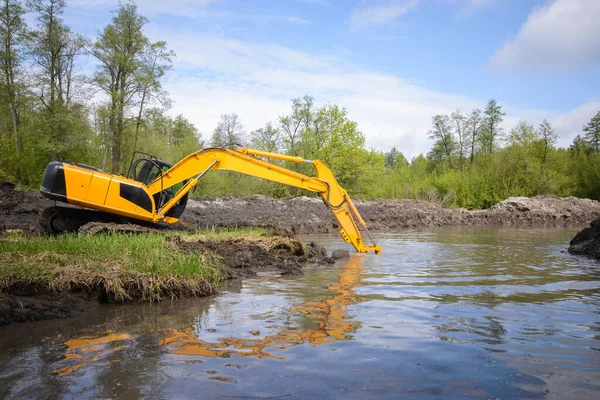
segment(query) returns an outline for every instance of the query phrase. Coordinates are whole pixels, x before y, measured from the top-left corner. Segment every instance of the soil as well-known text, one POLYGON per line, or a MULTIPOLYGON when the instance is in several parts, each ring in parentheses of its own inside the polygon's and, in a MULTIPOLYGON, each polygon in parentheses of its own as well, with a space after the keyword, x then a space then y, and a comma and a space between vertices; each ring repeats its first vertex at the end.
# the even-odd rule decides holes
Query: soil
POLYGON ((571 241, 568 251, 573 254, 582 255, 600 260, 600 218, 593 221, 588 228, 586 228, 579 232, 571 241))
POLYGON ((17 322, 28 322, 51 319, 58 319, 74 317, 81 312, 89 310, 99 304, 98 300, 98 296, 95 292, 57 293, 46 288, 35 285, 28 285, 21 287, 13 287, 8 291, 0 293, 0 326, 17 322))
MULTIPOLYGON (((584 225, 600 216, 600 202, 591 200, 571 197, 563 198, 552 196, 538 196, 533 198, 521 197, 513 197, 499 203, 488 210, 472 211, 464 209, 449 209, 437 204, 424 201, 410 200, 384 200, 364 201, 356 200, 355 204, 367 224, 370 231, 376 232, 397 231, 401 229, 420 227, 486 225, 549 226, 584 225)), ((254 196, 245 198, 228 197, 191 200, 180 222, 185 226, 214 227, 249 226, 272 227, 279 234, 291 236, 303 234, 337 232, 338 228, 336 221, 320 199, 305 197, 275 199, 262 196, 254 196)))
MULTIPOLYGON (((600 217, 600 201, 571 197, 537 196, 532 198, 522 197, 511 197, 486 210, 449 209, 437 204, 418 200, 391 200, 353 201, 372 232, 396 231, 407 228, 460 225, 465 226, 473 225, 562 226, 585 225, 600 217)), ((338 232, 337 222, 320 198, 299 197, 279 199, 256 195, 249 197, 208 197, 189 201, 187 208, 176 227, 183 229, 250 226, 272 228, 280 235, 291 236, 302 234, 338 232)), ((38 192, 16 191, 13 184, 0 181, 0 232, 8 230, 21 230, 27 233, 41 233, 38 220, 43 209, 56 203, 42 197, 38 192)))

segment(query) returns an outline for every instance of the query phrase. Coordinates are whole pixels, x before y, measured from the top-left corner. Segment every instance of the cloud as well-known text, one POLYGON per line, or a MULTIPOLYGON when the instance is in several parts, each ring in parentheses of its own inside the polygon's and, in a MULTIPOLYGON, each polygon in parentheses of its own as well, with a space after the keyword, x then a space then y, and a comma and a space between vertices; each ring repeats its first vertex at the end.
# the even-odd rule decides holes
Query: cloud
POLYGON ((536 10, 531 13, 515 38, 505 44, 492 55, 489 65, 493 70, 520 71, 563 70, 600 65, 600 0, 556 0, 550 4, 536 10))
POLYGON ((336 56, 302 52, 278 45, 261 44, 197 33, 167 32, 165 28, 156 27, 149 34, 166 40, 178 55, 173 69, 164 85, 173 101, 172 115, 182 114, 197 126, 206 138, 216 125, 221 114, 237 112, 248 131, 263 127, 268 121, 276 121, 280 115, 290 112, 291 99, 307 94, 313 96, 318 104, 331 103, 347 108, 351 119, 356 121, 366 137, 368 146, 387 151, 394 145, 410 158, 429 150, 431 142, 427 137, 432 114, 449 113, 458 108, 466 111, 484 104, 460 95, 443 93, 425 89, 395 76, 361 69, 336 56))
POLYGON ((350 27, 353 29, 361 29, 381 25, 385 25, 393 22, 398 18, 419 5, 419 0, 389 0, 384 2, 378 2, 374 5, 357 9, 353 11, 350 17, 350 27))
POLYGON ((577 135, 583 135, 583 126, 588 123, 593 116, 600 110, 600 101, 590 101, 568 112, 557 116, 551 119, 551 122, 555 129, 555 133, 559 135, 558 145, 562 147, 566 147, 570 146, 577 135))

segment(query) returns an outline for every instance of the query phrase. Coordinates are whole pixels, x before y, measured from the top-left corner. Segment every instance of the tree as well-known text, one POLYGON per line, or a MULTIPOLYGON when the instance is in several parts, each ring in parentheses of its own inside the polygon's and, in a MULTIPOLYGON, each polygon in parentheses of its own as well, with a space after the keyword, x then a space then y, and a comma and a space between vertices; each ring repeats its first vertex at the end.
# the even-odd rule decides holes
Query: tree
POLYGON ((150 44, 148 39, 144 36, 143 29, 148 20, 137 12, 137 6, 133 3, 121 4, 110 24, 106 26, 91 49, 91 54, 100 62, 94 77, 94 82, 109 98, 109 126, 111 134, 112 166, 113 172, 121 172, 121 154, 123 143, 123 134, 128 121, 127 114, 139 99, 139 95, 143 92, 144 84, 140 82, 140 77, 148 77, 143 72, 148 60, 143 57, 148 54, 150 44))
POLYGON ((434 161, 440 161, 447 160, 451 169, 452 167, 452 158, 457 147, 448 116, 446 115, 435 115, 432 120, 433 129, 429 131, 429 138, 435 140, 433 147, 429 155, 434 161))
POLYGON ((501 138, 502 132, 501 124, 505 115, 502 111, 502 106, 498 105, 495 99, 491 99, 487 104, 483 114, 485 115, 482 127, 483 128, 481 136, 482 150, 486 153, 491 154, 501 138))
POLYGON ((385 153, 385 164, 386 170, 391 170, 396 168, 398 155, 401 154, 396 148, 394 145, 390 151, 390 152, 385 153))
POLYGON ((543 153, 542 162, 545 163, 548 155, 549 151, 553 150, 556 144, 557 140, 557 136, 554 132, 554 130, 548 121, 544 119, 538 128, 537 133, 538 137, 539 137, 543 144, 543 153))
POLYGON ((138 89, 139 94, 138 111, 136 119, 134 137, 134 147, 137 147, 139 131, 142 123, 143 112, 146 105, 155 101, 157 101, 164 105, 169 105, 166 93, 162 90, 161 79, 164 75, 171 67, 172 63, 172 59, 176 54, 172 51, 167 50, 165 41, 161 41, 146 46, 145 50, 141 55, 141 62, 138 70, 136 74, 136 79, 139 86, 138 89))
POLYGON ((15 177, 18 185, 20 185, 22 180, 21 162, 22 152, 22 148, 20 126, 21 125, 20 114, 21 110, 19 77, 22 60, 22 44, 27 28, 25 23, 22 18, 26 12, 18 0, 3 0, 0 12, 0 39, 3 45, 0 54, 0 65, 2 77, 2 88, 1 93, 3 105, 7 108, 11 119, 12 140, 14 144, 14 165, 15 177))
POLYGON ((530 145, 539 139, 538 133, 535 130, 533 125, 525 121, 519 121, 517 125, 510 130, 508 137, 508 141, 510 144, 523 146, 526 145, 530 145))
POLYGON ((243 146, 245 142, 245 132, 238 115, 239 114, 223 114, 214 131, 210 143, 212 147, 223 148, 230 148, 235 149, 243 146))
POLYGON ((297 98, 292 100, 292 111, 290 115, 279 117, 279 124, 283 137, 283 143, 288 153, 292 155, 298 155, 298 144, 301 140, 302 130, 309 125, 313 114, 313 98, 306 95, 301 99, 297 98))
POLYGON ((459 161, 459 167, 462 171, 465 157, 465 153, 467 145, 467 138, 466 119, 464 115, 458 110, 451 114, 451 120, 454 126, 454 130, 456 134, 459 161))
POLYGON ((66 0, 29 0, 28 4, 33 11, 37 13, 38 26, 31 34, 30 52, 33 60, 39 69, 36 74, 36 93, 43 106, 42 116, 46 122, 41 126, 41 130, 46 132, 48 136, 46 140, 49 154, 51 158, 64 157, 66 152, 69 148, 69 138, 68 127, 69 118, 67 114, 73 80, 73 66, 75 58, 83 46, 83 40, 72 35, 69 28, 64 24, 62 17, 66 4, 66 0))
POLYGON ((600 112, 599 110, 583 128, 583 130, 585 133, 583 138, 590 148, 592 148, 596 153, 600 153, 600 112))
POLYGON ((278 128, 274 127, 270 121, 264 128, 260 128, 251 132, 251 146, 256 149, 268 152, 278 152, 280 147, 281 134, 278 128))
POLYGON ((467 122, 467 126, 466 126, 468 138, 468 143, 470 146, 470 164, 473 164, 476 148, 476 146, 479 141, 479 137, 481 132, 482 122, 481 111, 478 109, 474 109, 469 116, 467 122))

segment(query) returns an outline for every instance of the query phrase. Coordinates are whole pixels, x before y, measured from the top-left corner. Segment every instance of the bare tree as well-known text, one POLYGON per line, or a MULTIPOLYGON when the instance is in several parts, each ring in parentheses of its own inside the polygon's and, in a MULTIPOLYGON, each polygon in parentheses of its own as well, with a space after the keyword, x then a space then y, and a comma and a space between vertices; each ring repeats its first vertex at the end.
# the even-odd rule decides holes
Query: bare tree
POLYGON ((240 121, 238 114, 223 114, 214 131, 210 142, 212 147, 223 148, 230 148, 235 149, 243 146, 245 142, 245 134, 243 126, 240 121))

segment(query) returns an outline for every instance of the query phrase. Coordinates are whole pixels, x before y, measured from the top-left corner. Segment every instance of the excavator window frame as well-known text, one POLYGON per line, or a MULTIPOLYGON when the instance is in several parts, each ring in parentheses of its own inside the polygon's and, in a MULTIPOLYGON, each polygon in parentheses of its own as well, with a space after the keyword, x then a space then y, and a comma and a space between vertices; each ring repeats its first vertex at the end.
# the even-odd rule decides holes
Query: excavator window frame
MULTIPOLYGON (((134 151, 132 157, 129 169, 127 174, 127 178, 135 180, 147 186, 156 180, 157 177, 160 177, 160 190, 155 197, 156 208, 159 209, 175 195, 187 182, 186 180, 175 185, 165 188, 163 182, 164 173, 171 169, 173 164, 159 159, 155 156, 151 154, 139 151, 134 151), (144 177, 140 177, 137 171, 138 165, 146 162, 153 165, 144 177), (151 177, 152 172, 156 167, 157 173, 151 177)), ((187 193, 176 205, 167 215, 179 217, 183 212, 187 204, 187 193)), ((145 168, 142 165, 141 169, 145 168)))

